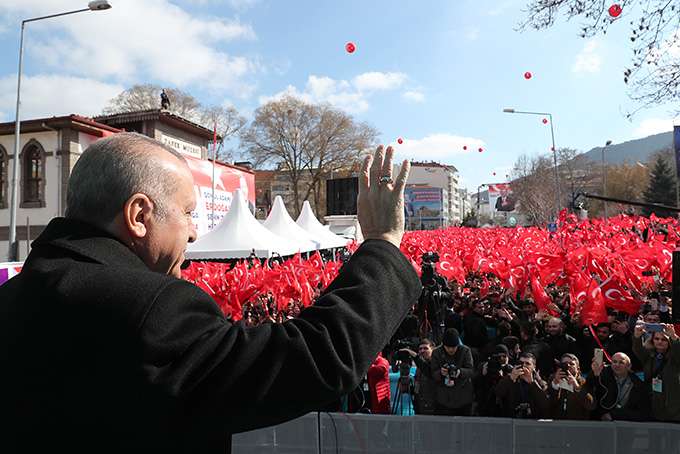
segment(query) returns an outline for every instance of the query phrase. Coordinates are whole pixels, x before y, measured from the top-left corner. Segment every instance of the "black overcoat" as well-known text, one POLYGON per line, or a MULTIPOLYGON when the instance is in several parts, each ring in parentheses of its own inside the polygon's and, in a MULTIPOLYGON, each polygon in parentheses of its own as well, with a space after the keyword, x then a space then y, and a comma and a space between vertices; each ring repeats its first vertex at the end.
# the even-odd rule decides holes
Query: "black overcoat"
POLYGON ((399 250, 384 240, 366 240, 313 307, 305 309, 296 320, 247 328, 241 323, 230 324, 210 297, 191 283, 151 271, 119 240, 87 224, 56 217, 35 242, 20 274, 0 287, 0 411, 4 416, 0 425, 0 452, 141 452, 178 453, 229 452, 230 434, 290 420, 332 401, 356 387, 376 354, 387 342, 421 291, 420 282, 412 267, 399 250))

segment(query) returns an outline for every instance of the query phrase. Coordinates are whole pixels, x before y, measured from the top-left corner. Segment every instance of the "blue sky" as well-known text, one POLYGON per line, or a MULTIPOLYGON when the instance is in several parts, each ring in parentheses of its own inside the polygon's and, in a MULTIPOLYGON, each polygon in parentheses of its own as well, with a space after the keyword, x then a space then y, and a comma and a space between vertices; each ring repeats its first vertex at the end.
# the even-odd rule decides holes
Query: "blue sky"
MULTIPOLYGON (((111 97, 133 84, 149 82, 188 91, 205 103, 233 105, 247 116, 268 99, 289 92, 310 100, 331 102, 379 129, 383 143, 393 143, 401 136, 405 143, 397 148, 398 157, 437 161, 457 166, 464 185, 474 192, 480 183, 502 182, 519 155, 550 152, 550 129, 539 117, 501 113, 504 107, 553 113, 556 144, 586 151, 611 139, 616 143, 672 129, 672 105, 641 111, 629 122, 624 114, 636 107, 627 97, 622 74, 631 57, 627 11, 606 34, 589 40, 578 37, 578 21, 562 21, 548 31, 515 31, 527 0, 370 1, 180 0, 110 0, 114 9, 32 23, 27 25, 22 118, 76 113, 96 115, 111 97), (350 40, 358 47, 354 54, 345 53, 343 45, 350 40), (530 81, 523 78, 526 71, 533 72, 530 81)), ((1 0, 0 11, 0 121, 13 121, 20 20, 24 18, 81 8, 87 3, 79 0, 1 0)))

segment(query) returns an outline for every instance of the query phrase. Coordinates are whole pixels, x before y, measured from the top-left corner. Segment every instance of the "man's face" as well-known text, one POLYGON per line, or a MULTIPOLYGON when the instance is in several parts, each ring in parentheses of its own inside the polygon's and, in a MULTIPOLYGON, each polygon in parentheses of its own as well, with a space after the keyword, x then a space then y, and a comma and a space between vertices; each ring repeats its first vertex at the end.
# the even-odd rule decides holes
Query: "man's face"
POLYGON ((609 327, 605 326, 597 328, 597 329, 596 333, 598 338, 602 341, 607 340, 609 336, 610 332, 609 327))
POLYGON ((611 367, 614 374, 619 377, 623 377, 627 376, 630 370, 630 361, 624 356, 619 353, 615 353, 612 357, 611 367))
POLYGON ((535 308, 533 304, 526 304, 522 306, 522 311, 527 315, 531 317, 532 316, 536 313, 535 308))
POLYGON ((169 154, 163 157, 163 164, 175 178, 177 188, 174 194, 166 194, 164 203, 166 212, 164 219, 154 214, 147 227, 148 231, 143 247, 142 258, 151 270, 170 275, 180 278, 181 274, 180 267, 185 258, 184 254, 188 243, 195 241, 197 235, 192 221, 191 212, 195 209, 196 203, 193 187, 193 177, 187 166, 175 157, 169 154))
POLYGON ((483 303, 479 302, 478 302, 474 304, 473 309, 474 312, 479 315, 483 315, 485 307, 483 303))
POLYGON ((535 365, 533 359, 525 357, 520 357, 519 360, 520 365, 529 370, 529 372, 533 373, 535 369, 535 365))
POLYGON ((644 316, 644 321, 647 323, 660 323, 660 315, 657 313, 649 313, 644 316))
POLYGON ((561 334, 561 324, 559 320, 552 319, 548 321, 548 323, 545 330, 552 336, 557 336, 561 334))
POLYGON ((496 355, 501 365, 505 365, 508 364, 509 360, 508 355, 507 355, 504 353, 499 353, 496 355))
POLYGON ((562 358, 562 364, 563 364, 567 365, 569 373, 574 376, 578 376, 579 374, 578 366, 574 360, 568 357, 564 357, 566 358, 562 358))
POLYGON ((447 354, 451 356, 453 356, 456 352, 458 347, 456 346, 452 347, 448 346, 444 346, 444 349, 447 354))
POLYGON ((428 360, 431 358, 432 352, 432 348, 429 344, 425 343, 419 345, 419 349, 418 351, 420 355, 424 360, 428 360))

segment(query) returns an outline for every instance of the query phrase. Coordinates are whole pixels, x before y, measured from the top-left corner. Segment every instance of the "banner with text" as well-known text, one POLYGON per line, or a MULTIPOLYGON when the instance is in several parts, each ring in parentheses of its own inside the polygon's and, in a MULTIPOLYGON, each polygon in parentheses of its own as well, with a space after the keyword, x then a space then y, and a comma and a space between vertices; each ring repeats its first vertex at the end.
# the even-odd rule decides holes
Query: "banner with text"
POLYGON ((509 183, 501 183, 497 184, 492 184, 488 185, 489 203, 494 213, 498 212, 505 213, 515 212, 516 208, 516 200, 514 197, 509 183))
POLYGON ((443 194, 441 188, 421 187, 407 187, 404 194, 405 200, 404 206, 407 223, 414 229, 442 227, 444 222, 443 203, 443 194))
POLYGON ((214 204, 212 194, 212 161, 202 160, 185 156, 194 177, 194 186, 197 202, 196 210, 192 214, 193 221, 199 236, 203 235, 219 224, 231 205, 234 191, 240 189, 245 198, 252 213, 255 208, 255 182, 253 173, 230 166, 217 163, 215 167, 215 181, 214 204))

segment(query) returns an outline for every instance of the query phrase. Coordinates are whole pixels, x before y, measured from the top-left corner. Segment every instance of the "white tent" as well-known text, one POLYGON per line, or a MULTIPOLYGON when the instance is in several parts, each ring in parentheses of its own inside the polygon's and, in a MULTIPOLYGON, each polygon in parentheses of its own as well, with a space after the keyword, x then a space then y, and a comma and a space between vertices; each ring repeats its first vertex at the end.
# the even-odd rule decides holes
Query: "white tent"
POLYGON ((267 229, 280 236, 300 244, 300 251, 303 252, 320 249, 320 242, 295 223, 287 211, 281 196, 276 196, 271 211, 263 224, 267 229))
POLYGON ((320 244, 320 249, 345 247, 348 244, 349 240, 333 233, 325 226, 320 223, 315 216, 308 201, 304 201, 302 210, 296 222, 296 224, 302 228, 315 238, 320 244))
POLYGON ((185 257, 190 260, 213 259, 244 258, 249 256, 254 251, 259 258, 270 258, 274 252, 283 256, 297 253, 301 249, 298 243, 287 239, 273 233, 258 222, 249 210, 241 192, 238 188, 234 193, 233 201, 229 210, 217 227, 200 237, 196 242, 189 244, 185 257))

